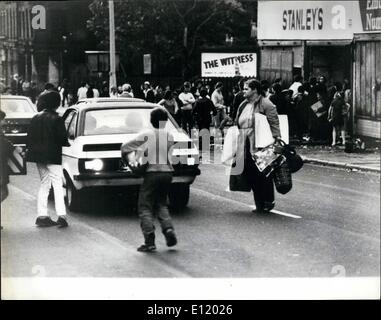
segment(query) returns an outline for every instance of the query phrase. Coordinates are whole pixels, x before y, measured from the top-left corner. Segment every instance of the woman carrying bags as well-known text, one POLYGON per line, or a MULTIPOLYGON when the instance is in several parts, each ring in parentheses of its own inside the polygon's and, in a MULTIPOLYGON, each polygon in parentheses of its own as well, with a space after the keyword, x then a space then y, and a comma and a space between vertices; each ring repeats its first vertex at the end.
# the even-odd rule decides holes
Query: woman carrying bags
POLYGON ((268 212, 273 209, 275 205, 274 196, 274 187, 272 175, 267 177, 261 172, 258 169, 253 158, 254 153, 258 150, 255 143, 255 113, 260 113, 266 116, 270 126, 273 137, 276 141, 281 138, 279 120, 275 105, 267 98, 262 95, 261 84, 256 80, 252 79, 245 82, 244 87, 244 100, 239 107, 237 113, 235 120, 235 125, 237 125, 240 132, 238 139, 238 147, 235 162, 238 163, 243 163, 243 168, 242 173, 234 169, 234 164, 230 178, 230 187, 231 191, 248 191, 252 190, 256 207, 256 212, 268 212))

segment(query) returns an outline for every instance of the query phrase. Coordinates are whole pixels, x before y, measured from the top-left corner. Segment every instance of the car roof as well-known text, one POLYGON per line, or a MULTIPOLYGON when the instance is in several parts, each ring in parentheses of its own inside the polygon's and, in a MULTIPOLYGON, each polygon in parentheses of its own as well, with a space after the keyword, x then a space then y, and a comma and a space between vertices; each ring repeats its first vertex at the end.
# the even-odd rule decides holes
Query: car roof
POLYGON ((15 95, 0 95, 0 98, 3 99, 16 99, 20 100, 20 99, 24 100, 28 100, 31 101, 29 97, 25 96, 15 95))
POLYGON ((137 98, 123 97, 103 97, 99 98, 87 98, 79 100, 78 103, 84 103, 82 102, 89 103, 93 103, 112 102, 125 102, 136 101, 140 101, 144 102, 145 100, 137 98))
POLYGON ((77 102, 77 104, 71 106, 71 108, 77 108, 81 110, 94 109, 109 109, 121 107, 124 108, 150 108, 148 109, 154 108, 158 106, 158 104, 147 102, 143 99, 131 98, 93 98, 91 99, 84 99, 77 102))

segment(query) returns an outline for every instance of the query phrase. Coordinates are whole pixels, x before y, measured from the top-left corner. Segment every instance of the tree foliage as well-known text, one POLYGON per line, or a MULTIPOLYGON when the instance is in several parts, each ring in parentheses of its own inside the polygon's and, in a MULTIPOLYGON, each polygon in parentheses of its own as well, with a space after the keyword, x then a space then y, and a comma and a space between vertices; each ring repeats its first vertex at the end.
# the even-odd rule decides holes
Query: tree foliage
MULTIPOLYGON (((137 61, 142 61, 142 54, 151 53, 153 57, 154 67, 153 71, 157 74, 164 73, 168 75, 186 75, 195 74, 199 71, 200 51, 201 46, 221 46, 225 44, 225 34, 233 35, 236 43, 250 43, 250 20, 254 17, 255 1, 245 0, 125 0, 123 1, 115 1, 115 33, 117 49, 120 53, 122 62, 129 73, 139 73, 137 66, 137 61)), ((109 37, 108 0, 94 0, 90 6, 92 17, 88 21, 87 26, 95 35, 99 41, 99 48, 108 50, 109 37)))

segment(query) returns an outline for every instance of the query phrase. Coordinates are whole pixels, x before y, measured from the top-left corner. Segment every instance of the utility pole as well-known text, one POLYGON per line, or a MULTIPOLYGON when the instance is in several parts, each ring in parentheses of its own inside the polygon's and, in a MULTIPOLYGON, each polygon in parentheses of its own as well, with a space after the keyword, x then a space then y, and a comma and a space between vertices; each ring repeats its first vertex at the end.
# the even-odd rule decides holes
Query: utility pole
POLYGON ((114 11, 114 1, 112 0, 108 0, 109 6, 109 37, 110 49, 109 51, 110 57, 109 56, 110 63, 109 84, 110 90, 112 86, 116 86, 116 80, 115 51, 115 32, 114 11))

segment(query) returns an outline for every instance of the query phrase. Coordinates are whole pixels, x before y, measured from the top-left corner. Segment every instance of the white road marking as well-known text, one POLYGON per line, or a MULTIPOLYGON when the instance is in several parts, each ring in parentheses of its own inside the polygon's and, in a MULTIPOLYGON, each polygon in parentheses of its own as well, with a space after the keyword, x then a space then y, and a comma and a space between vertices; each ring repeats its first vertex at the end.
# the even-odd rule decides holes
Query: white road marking
MULTIPOLYGON (((200 194, 209 198, 223 201, 227 201, 233 203, 243 206, 250 207, 251 209, 255 209, 255 206, 249 205, 243 202, 242 202, 228 198, 213 194, 204 190, 197 188, 191 187, 191 190, 195 190, 196 191, 200 194)), ((277 210, 271 210, 271 214, 272 213, 293 218, 298 219, 302 218, 303 217, 284 212, 277 210)), ((230 192, 227 188, 225 192, 230 192)))
POLYGON ((285 216, 297 219, 303 218, 301 216, 295 215, 288 213, 283 212, 278 210, 271 210, 271 212, 276 214, 285 216))
POLYGON ((18 194, 30 201, 34 201, 38 198, 37 197, 30 194, 26 192, 11 184, 8 185, 8 186, 11 192, 17 194, 18 194))
POLYGON ((293 178, 294 181, 300 183, 302 183, 315 186, 329 188, 327 189, 332 189, 341 191, 345 191, 351 193, 355 193, 361 195, 365 197, 380 198, 380 195, 378 194, 372 194, 351 189, 346 188, 341 186, 337 186, 321 183, 317 183, 309 181, 307 181, 299 179, 295 179, 293 178))

